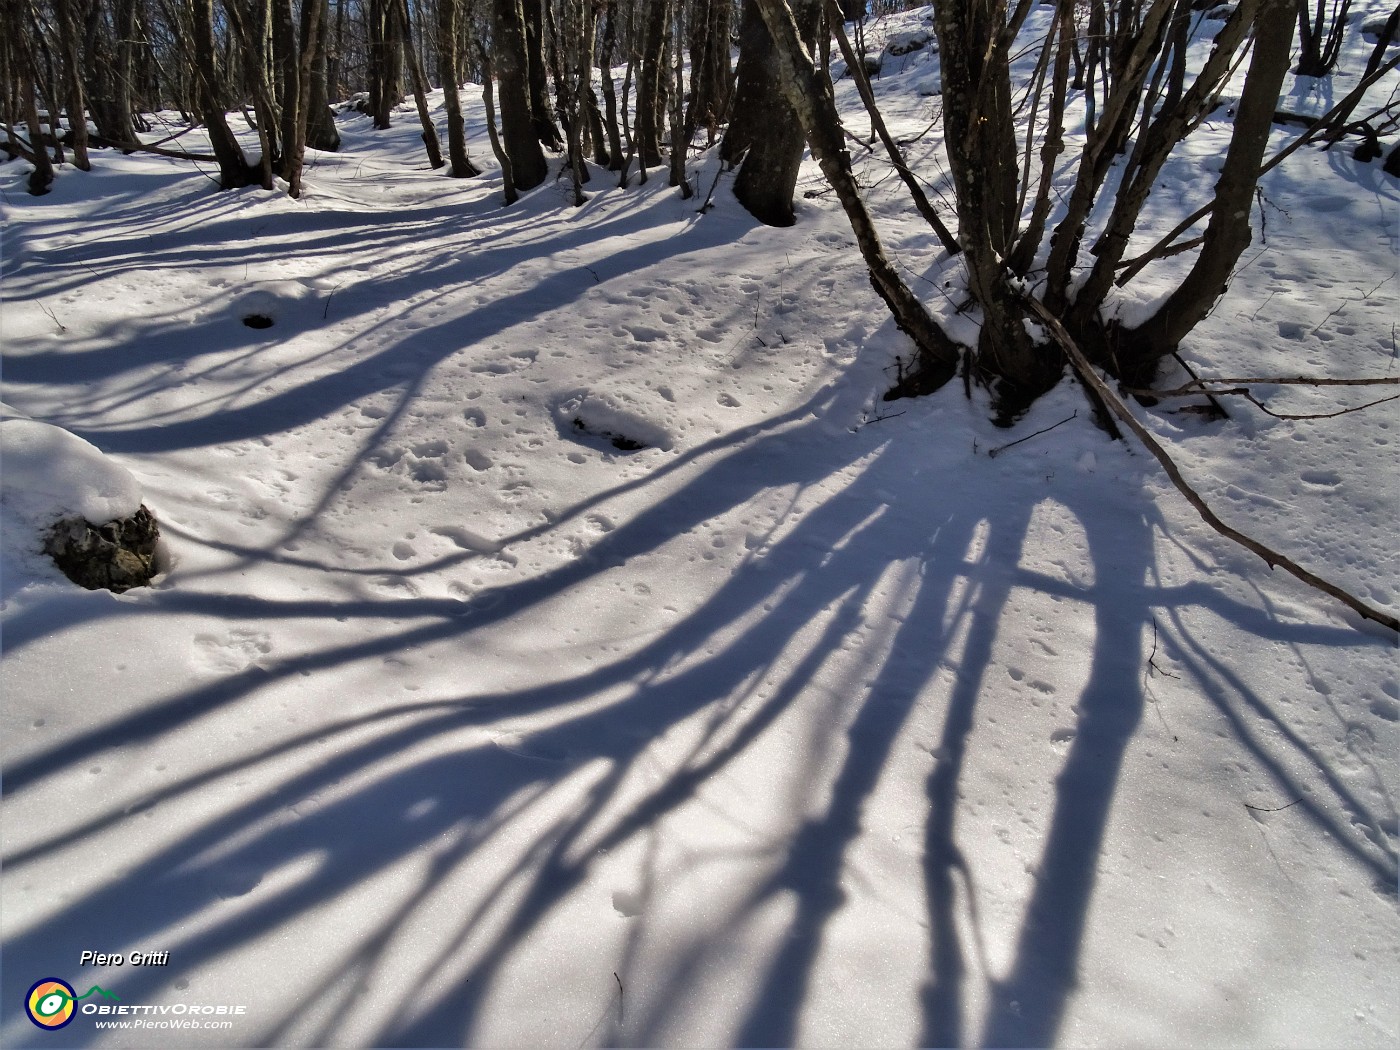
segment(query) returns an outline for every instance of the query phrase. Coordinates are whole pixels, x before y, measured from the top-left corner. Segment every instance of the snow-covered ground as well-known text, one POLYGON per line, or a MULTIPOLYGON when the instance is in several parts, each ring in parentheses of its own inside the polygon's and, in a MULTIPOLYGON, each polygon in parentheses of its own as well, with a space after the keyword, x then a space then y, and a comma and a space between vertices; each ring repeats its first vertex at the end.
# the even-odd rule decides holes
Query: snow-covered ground
MULTIPOLYGON (((132 474, 162 523, 168 569, 155 586, 116 596, 67 585, 8 516, 3 552, 3 980, 0 1039, 6 1046, 1157 1045, 1393 1046, 1400 1035, 1400 920, 1397 903, 1400 702, 1394 637, 1223 540, 1199 521, 1148 455, 1095 429, 1078 387, 1067 381, 1007 432, 955 383, 925 400, 882 403, 906 344, 871 291, 845 221, 814 167, 804 169, 795 228, 757 227, 721 185, 706 215, 653 177, 625 191, 600 172, 577 210, 553 181, 503 211, 474 88, 464 91, 481 179, 457 182, 425 168, 410 107, 387 133, 342 117, 343 152, 315 156, 301 201, 256 190, 222 193, 189 164, 99 152, 91 175, 64 169, 50 196, 28 198, 21 164, 1 166, 5 413, 64 427, 132 474), (82 995, 73 1024, 41 1033, 22 1010, 30 986, 52 976, 82 995), (228 1027, 98 1029, 101 1021, 194 1021, 228 1027), (80 963, 82 951, 122 954, 122 965, 80 963), (130 953, 168 953, 164 965, 135 965, 130 953)), ((1400 367, 1400 186, 1373 163, 1306 148, 1264 180, 1259 232, 1228 295, 1186 348, 1191 365, 1208 376, 1394 375, 1400 367)), ((1390 613, 1400 609, 1395 553, 1397 402, 1325 420, 1281 421, 1235 398, 1221 423, 1164 404, 1138 412, 1223 516, 1390 613)), ((888 240, 942 316, 952 319, 959 277, 876 156, 861 164, 888 240)), ((1201 199, 1230 128, 1224 116, 1174 160, 1150 209, 1159 230, 1201 199)), ((876 83, 899 135, 932 123, 937 60, 914 51, 876 83)), ((1277 386, 1256 388, 1276 412, 1322 413, 1381 395, 1277 386)), ((1318 110, 1346 84, 1289 80, 1289 103, 1318 110)), ((1130 286, 1126 309, 1167 289, 1170 264, 1130 286)), ((931 134, 910 152, 932 179, 941 147, 931 134)), ((919 13, 873 27, 876 35, 917 30, 919 13)), ((717 163, 707 154, 694 167, 704 196, 717 163)))

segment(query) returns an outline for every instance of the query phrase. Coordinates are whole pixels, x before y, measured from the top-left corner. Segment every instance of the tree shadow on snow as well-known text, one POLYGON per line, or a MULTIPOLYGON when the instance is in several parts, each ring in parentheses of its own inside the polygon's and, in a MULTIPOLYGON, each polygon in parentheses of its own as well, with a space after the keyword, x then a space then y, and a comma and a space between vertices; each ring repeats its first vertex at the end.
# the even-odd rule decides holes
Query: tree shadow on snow
MULTIPOLYGON (((78 951, 91 946, 158 946, 178 954, 180 972, 191 975, 308 922, 336 956, 310 958, 289 947, 288 1001, 252 1003, 241 1037, 272 1044, 463 1045, 482 1033, 493 997, 518 979, 519 954, 578 904, 577 893, 614 854, 653 848, 657 832, 739 767, 796 709, 826 731, 795 740, 778 775, 797 790, 755 802, 777 826, 744 883, 706 903, 707 921, 681 940, 664 971, 640 961, 652 939, 669 934, 648 924, 646 881, 620 959, 595 1018, 559 1017, 558 1044, 653 1045, 678 1038, 670 1008, 726 948, 781 914, 781 926, 743 978, 753 989, 733 1019, 733 1041, 744 1046, 796 1044, 828 931, 850 894, 844 875, 875 791, 911 726, 935 730, 922 847, 928 930, 920 1044, 1051 1045, 1069 1002, 1121 767, 1144 711, 1145 636, 1156 610, 1203 604, 1267 637, 1355 645, 1353 633, 1287 625, 1203 587, 1172 590, 1156 583, 1151 499, 1127 490, 1114 508, 1024 479, 1009 479, 990 507, 954 476, 923 475, 916 484, 946 488, 947 500, 899 499, 910 460, 872 439, 833 439, 827 426, 802 413, 686 460, 686 482, 598 540, 578 561, 465 602, 279 603, 233 597, 221 607, 229 622, 333 615, 411 620, 365 639, 235 673, 9 767, 5 785, 12 795, 79 773, 99 752, 124 744, 156 748, 172 734, 268 690, 396 651, 490 646, 491 633, 628 565, 628 574, 678 536, 782 488, 798 494, 755 554, 675 621, 549 682, 474 691, 413 704, 392 701, 194 768, 157 793, 63 821, 43 840, 7 851, 10 876, 65 849, 98 851, 104 836, 188 801, 215 800, 221 816, 169 837, 97 888, 63 902, 5 945, 4 1001, 17 1002, 36 975, 70 972, 78 951), (984 1007, 969 1017, 969 983, 982 960, 975 871, 963 848, 984 830, 960 798, 987 717, 1015 722, 1029 697, 992 673, 999 640, 1026 627, 1017 599, 1029 593, 1093 609, 1094 636, 1069 748, 1059 762, 1044 842, 1008 968, 990 979, 984 1007), (1092 583, 1023 566, 1031 520, 1051 500, 1068 511, 1085 533, 1092 583), (677 732, 694 737, 688 752, 661 766, 653 744, 677 732), (404 938, 427 922, 421 950, 406 952, 404 938)), ((166 990, 159 970, 123 971, 119 992, 132 1003, 166 990)), ((1221 704, 1254 695, 1213 669, 1221 704)), ((666 572, 656 570, 649 613, 670 597, 666 572)), ((83 1044, 93 1037, 74 1026, 45 1045, 83 1044)), ((1395 865, 1350 846, 1384 874, 1395 865)), ((160 608, 132 609, 158 629, 160 608)))
MULTIPOLYGON (((16 1004, 36 977, 70 973, 80 950, 166 949, 200 995, 199 975, 286 937, 285 1000, 252 1003, 236 1038, 256 1044, 467 1045, 490 1033, 536 943, 580 916, 580 893, 620 856, 644 857, 626 928, 598 961, 601 994, 591 1013, 556 1017, 556 1045, 650 1045, 684 1041, 687 994, 723 968, 733 943, 751 946, 738 997, 713 1006, 737 1045, 797 1044, 835 925, 853 895, 848 875, 884 779, 897 770, 923 800, 916 880, 900 896, 926 904, 917 1040, 922 1045, 1052 1045, 1070 1002, 1124 758, 1143 721, 1148 632, 1164 612, 1182 668, 1220 710, 1243 748, 1281 786, 1301 789, 1289 752, 1320 772, 1299 812, 1353 860, 1393 883, 1396 858, 1385 842, 1365 842, 1335 812, 1367 813, 1341 776, 1193 633, 1181 610, 1201 607, 1265 640, 1357 646, 1352 630, 1291 624, 1202 584, 1171 588, 1159 580, 1155 545, 1170 532, 1145 491, 1057 484, 949 456, 915 476, 899 430, 848 435, 824 421, 856 418, 839 387, 784 416, 712 441, 505 541, 506 547, 548 537, 594 508, 668 488, 565 565, 458 601, 372 597, 299 601, 165 591, 118 607, 83 602, 74 616, 125 617, 158 632, 164 616, 203 612, 231 625, 290 620, 350 625, 333 643, 229 672, 7 765, 6 794, 57 790, 118 747, 193 762, 155 790, 134 789, 91 812, 57 814, 39 838, 6 837, 7 877, 65 858, 82 867, 119 855, 123 866, 93 888, 58 901, 4 945, 3 1002, 16 1004), (962 796, 985 761, 988 722, 1019 723, 1035 698, 998 664, 1004 648, 1033 627, 1023 611, 1028 600, 1091 612, 1087 674, 1051 769, 1049 812, 1007 964, 991 972, 972 843, 990 831, 962 796), (357 698, 352 711, 302 730, 264 726, 265 744, 222 738, 243 704, 302 689, 313 704, 321 674, 379 685, 386 659, 439 646, 488 658, 496 641, 551 607, 585 620, 611 610, 582 605, 616 570, 649 585, 648 595, 624 598, 641 626, 633 636, 540 645, 570 658, 552 678, 542 672, 407 703, 387 695, 357 698), (728 881, 699 902, 693 927, 663 924, 659 841, 700 806, 741 833, 728 881), (709 523, 741 512, 771 523, 731 574, 698 598, 676 592, 674 565, 657 557, 709 523), (1038 514, 1052 507, 1085 537, 1086 580, 1039 565, 1030 537, 1038 514), (746 783, 756 754, 782 759, 743 803, 725 784, 746 783), (137 856, 121 837, 157 817, 172 823, 137 856), (917 773, 904 756, 911 734, 934 741, 917 773), (196 758, 188 733, 220 741, 196 758)), ((583 295, 591 279, 565 267, 518 295, 492 299, 466 317, 391 339, 348 368, 300 371, 268 398, 134 427, 72 427, 108 450, 179 450, 285 431, 386 391, 396 400, 291 534, 321 514, 373 448, 401 425, 429 372, 450 354, 500 356, 490 341, 583 295)), ((412 226, 383 241, 377 213, 346 234, 343 216, 306 214, 278 228, 308 248, 396 251, 405 271, 327 306, 363 314, 439 283, 439 297, 459 296, 537 252, 510 232, 507 251, 459 259, 479 238, 425 258, 413 255, 412 226)), ((9 382, 104 381, 190 356, 188 333, 168 317, 141 326, 129 357, 111 353, 106 332, 88 350, 23 357, 6 368, 9 382)), ((232 211, 201 231, 156 228, 165 262, 207 261, 210 239, 228 240, 226 263, 245 258, 251 219, 232 211)), ((581 220, 555 247, 559 252, 637 230, 631 209, 581 220)), ((605 277, 642 271, 677 246, 635 243, 593 261, 605 277)), ((117 989, 128 1003, 171 994, 162 970, 127 968, 117 989)), ((42 609, 4 624, 11 653, 54 628, 42 609)), ((142 268, 139 238, 85 264, 117 272, 142 268)), ((688 252, 730 241, 733 229, 700 224, 678 242, 688 252)), ((79 1025, 33 1037, 49 1046, 86 1045, 96 1033, 79 1025)), ((556 989, 540 974, 535 1009, 548 1016, 556 989)), ((248 546, 240 558, 288 560, 281 551, 248 546)), ((414 212, 417 224, 447 222, 449 208, 414 212)), ((440 570, 475 556, 467 551, 432 564, 440 570)), ((274 243, 252 261, 275 261, 274 243)), ((70 425, 91 409, 76 401, 70 425)))

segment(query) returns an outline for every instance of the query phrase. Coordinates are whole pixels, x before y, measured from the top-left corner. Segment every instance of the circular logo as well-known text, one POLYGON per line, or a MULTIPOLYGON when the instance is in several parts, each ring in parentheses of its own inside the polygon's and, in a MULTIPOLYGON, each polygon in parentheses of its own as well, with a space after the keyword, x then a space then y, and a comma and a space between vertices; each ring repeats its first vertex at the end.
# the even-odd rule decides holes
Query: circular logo
POLYGON ((59 978, 45 978, 35 983, 28 992, 25 1002, 26 1012, 30 1020, 39 1027, 48 1030, 55 1030, 70 1024, 75 1011, 75 992, 71 985, 59 978))

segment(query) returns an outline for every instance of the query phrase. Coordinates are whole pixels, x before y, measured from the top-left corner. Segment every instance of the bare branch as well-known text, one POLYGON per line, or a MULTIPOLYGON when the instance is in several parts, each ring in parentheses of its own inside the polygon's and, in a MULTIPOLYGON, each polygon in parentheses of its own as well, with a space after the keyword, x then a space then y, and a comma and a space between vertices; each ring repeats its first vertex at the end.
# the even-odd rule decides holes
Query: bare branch
POLYGON ((1271 569, 1278 566, 1309 586, 1336 599, 1362 616, 1400 633, 1400 619, 1367 604, 1349 592, 1307 570, 1286 556, 1223 522, 1196 491, 1186 481, 1172 458, 1136 418, 1121 399, 1097 373, 1083 352, 1056 317, 1042 304, 1028 295, 1025 300, 1028 308, 1047 328, 1060 345, 1081 380, 1137 437, 1162 466, 1170 479, 1207 525, 1222 535, 1262 558, 1271 569))
POLYGON ((91 133, 88 140, 93 144, 101 147, 119 149, 125 152, 144 152, 175 159, 203 162, 217 163, 218 158, 213 155, 166 149, 156 145, 145 145, 138 142, 127 142, 112 140, 91 133))
POLYGON ((1212 398, 1229 395, 1242 396, 1269 416, 1284 420, 1310 420, 1331 418, 1360 411, 1391 401, 1400 399, 1400 394, 1377 399, 1364 404, 1330 412, 1316 413, 1286 413, 1276 412, 1268 407, 1246 387, 1233 387, 1235 388, 1211 389, 1200 388, 1197 392, 1212 398))
MULTIPOLYGON (((1298 149, 1317 138, 1329 129, 1340 114, 1353 108, 1371 86, 1386 74, 1400 65, 1399 54, 1364 77, 1344 99, 1316 121, 1295 140, 1276 154, 1259 169, 1260 178, 1298 149)), ((1215 203, 1213 199, 1181 222, 1170 232, 1145 252, 1133 259, 1119 264, 1123 271, 1114 282, 1119 287, 1124 286, 1153 260, 1177 253, 1171 250, 1176 238, 1213 212, 1215 203)), ((1204 238, 1197 238, 1188 247, 1193 247, 1204 238)))
MULTIPOLYGON (((1264 377, 1195 379, 1190 383, 1168 390, 1129 387, 1121 388, 1127 393, 1134 395, 1161 398, 1208 393, 1207 384, 1222 386, 1270 385, 1333 386, 1363 386, 1400 384, 1400 377, 1384 377, 1347 379, 1299 376, 1295 377, 1264 377)), ((1217 393, 1226 392, 1218 389, 1217 393)))

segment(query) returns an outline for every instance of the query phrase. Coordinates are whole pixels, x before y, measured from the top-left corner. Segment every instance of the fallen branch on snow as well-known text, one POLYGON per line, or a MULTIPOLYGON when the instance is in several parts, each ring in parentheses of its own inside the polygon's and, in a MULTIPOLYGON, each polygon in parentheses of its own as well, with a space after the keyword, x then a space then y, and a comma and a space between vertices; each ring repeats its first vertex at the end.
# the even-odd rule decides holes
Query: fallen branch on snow
POLYGON ((1107 406, 1131 430, 1158 461, 1174 484, 1205 522, 1220 534, 1262 558, 1270 568, 1282 567, 1297 579, 1341 602, 1363 617, 1400 633, 1400 619, 1371 606, 1340 587, 1316 575, 1280 553, 1223 522, 1196 491, 1187 483, 1172 458, 1134 416, 1123 401, 1097 373, 1075 341, 1044 305, 1032 297, 1026 297, 1027 306, 1045 326, 1064 351, 1076 373, 1097 402, 1107 406))

